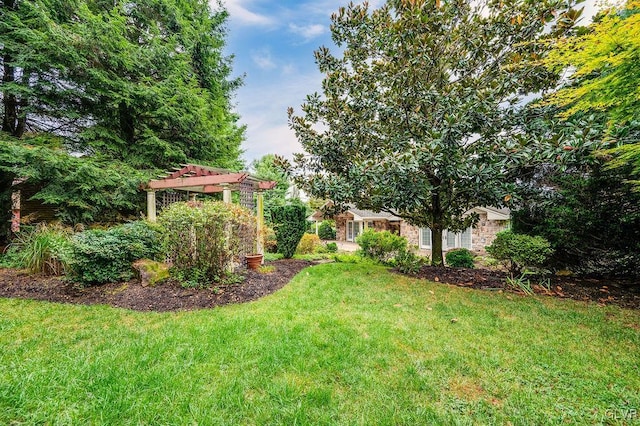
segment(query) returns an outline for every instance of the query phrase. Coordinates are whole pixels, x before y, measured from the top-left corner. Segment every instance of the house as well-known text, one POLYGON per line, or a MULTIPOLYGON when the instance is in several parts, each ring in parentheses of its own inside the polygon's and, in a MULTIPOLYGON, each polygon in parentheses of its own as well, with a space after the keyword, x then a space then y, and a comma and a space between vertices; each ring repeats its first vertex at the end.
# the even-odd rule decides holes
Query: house
MULTIPOLYGON (((351 205, 346 211, 333 217, 336 223, 336 240, 353 242, 358 235, 367 229, 373 229, 377 231, 387 230, 407 238, 410 245, 417 246, 422 254, 430 254, 432 245, 432 234, 430 228, 420 228, 409 224, 401 218, 389 213, 358 209, 351 205)), ((455 248, 466 248, 478 253, 485 253, 485 247, 492 243, 497 233, 509 227, 510 219, 510 211, 506 209, 498 209, 490 207, 477 207, 471 210, 479 215, 479 221, 475 226, 460 233, 449 232, 445 230, 443 234, 443 250, 446 251, 455 248)), ((307 218, 317 223, 327 218, 320 209, 307 218)))

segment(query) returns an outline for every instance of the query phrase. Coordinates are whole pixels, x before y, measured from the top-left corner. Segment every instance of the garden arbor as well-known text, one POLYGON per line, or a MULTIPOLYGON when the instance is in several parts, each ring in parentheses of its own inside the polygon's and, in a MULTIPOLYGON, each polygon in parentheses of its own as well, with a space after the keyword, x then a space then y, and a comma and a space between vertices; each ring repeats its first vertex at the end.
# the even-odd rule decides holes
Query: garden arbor
MULTIPOLYGON (((196 193, 209 194, 222 192, 224 202, 231 203, 232 197, 232 191, 240 191, 240 205, 253 210, 254 204, 254 193, 257 193, 256 202, 257 231, 260 236, 264 225, 263 192, 274 188, 277 182, 273 181, 266 181, 253 176, 246 172, 234 172, 223 169, 191 164, 187 164, 158 179, 149 181, 145 189, 147 193, 147 220, 154 222, 156 218, 156 191, 167 190, 187 192, 191 199, 195 199, 196 193)), ((259 237, 256 249, 258 253, 263 253, 263 247, 259 237)))

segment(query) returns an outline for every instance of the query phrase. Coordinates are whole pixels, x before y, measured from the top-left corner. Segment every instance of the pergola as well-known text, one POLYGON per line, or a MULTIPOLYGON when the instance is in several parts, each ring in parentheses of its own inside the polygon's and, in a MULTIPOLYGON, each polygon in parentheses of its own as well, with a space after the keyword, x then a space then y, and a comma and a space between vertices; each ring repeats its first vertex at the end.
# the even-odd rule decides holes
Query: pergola
MULTIPOLYGON (((144 188, 147 193, 147 217, 149 221, 156 222, 156 191, 162 190, 188 191, 193 199, 197 193, 209 194, 222 192, 224 202, 231 203, 231 198, 232 191, 240 191, 240 201, 242 205, 249 208, 253 207, 253 195, 257 192, 256 203, 257 231, 260 236, 264 225, 264 214, 263 191, 273 189, 277 182, 260 179, 245 172, 234 172, 224 169, 192 164, 185 164, 164 176, 158 179, 152 180, 144 188)), ((258 238, 257 253, 264 253, 260 238, 258 238)))

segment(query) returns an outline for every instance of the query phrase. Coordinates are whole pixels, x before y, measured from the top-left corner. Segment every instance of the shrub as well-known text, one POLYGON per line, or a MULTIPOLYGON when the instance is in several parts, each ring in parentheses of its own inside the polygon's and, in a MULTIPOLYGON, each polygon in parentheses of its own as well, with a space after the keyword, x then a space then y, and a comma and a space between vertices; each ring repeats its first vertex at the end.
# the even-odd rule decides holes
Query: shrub
POLYGON ((380 262, 387 263, 393 258, 397 256, 400 251, 407 249, 407 242, 406 238, 400 236, 387 231, 376 232, 370 228, 356 238, 356 242, 360 245, 360 254, 366 257, 380 262))
POLYGON ((11 251, 15 253, 14 259, 19 266, 27 269, 32 273, 41 273, 47 275, 61 275, 65 273, 71 249, 70 238, 70 231, 58 226, 52 226, 40 225, 33 231, 18 234, 17 241, 12 244, 11 251))
POLYGON ((336 240, 336 229, 333 221, 326 220, 322 221, 318 228, 318 236, 323 240, 336 240))
POLYGON ((331 242, 326 244, 326 248, 328 252, 333 253, 337 252, 338 250, 338 248, 337 243, 333 242, 331 242))
POLYGON ((398 253, 394 259, 395 266, 399 272, 406 274, 416 274, 421 270, 422 266, 428 263, 426 259, 415 254, 414 250, 401 249, 398 253))
POLYGON ((159 226, 143 221, 138 221, 104 230, 88 230, 75 235, 71 241, 71 255, 69 264, 71 271, 71 278, 75 281, 84 285, 108 283, 131 279, 134 275, 133 262, 144 258, 155 259, 161 252, 161 232, 159 226))
POLYGON ((469 250, 465 248, 459 248, 452 250, 448 251, 445 256, 446 264, 451 267, 474 268, 473 255, 469 250))
POLYGON ((264 248, 266 253, 277 253, 277 244, 276 235, 273 229, 269 227, 266 227, 264 235, 264 248))
POLYGON ((237 205, 214 201, 175 203, 161 213, 158 219, 164 228, 165 250, 172 263, 172 272, 182 283, 192 287, 203 287, 215 282, 222 282, 233 276, 233 265, 243 263, 242 255, 255 252, 256 234, 256 218, 246 209, 237 205))
POLYGON ((318 235, 305 233, 302 237, 298 245, 296 250, 296 254, 310 254, 315 252, 317 248, 321 245, 321 241, 318 235))
POLYGON ((542 265, 553 253, 550 243, 542 237, 538 236, 534 237, 523 234, 515 234, 510 229, 497 234, 496 238, 491 245, 486 248, 487 252, 496 259, 502 261, 505 266, 509 269, 512 275, 519 274, 523 269, 542 265))
POLYGON ((308 224, 306 217, 306 210, 304 206, 298 205, 274 206, 271 211, 272 218, 276 235, 278 249, 279 253, 283 254, 285 258, 291 258, 294 254, 300 240, 304 234, 308 224))

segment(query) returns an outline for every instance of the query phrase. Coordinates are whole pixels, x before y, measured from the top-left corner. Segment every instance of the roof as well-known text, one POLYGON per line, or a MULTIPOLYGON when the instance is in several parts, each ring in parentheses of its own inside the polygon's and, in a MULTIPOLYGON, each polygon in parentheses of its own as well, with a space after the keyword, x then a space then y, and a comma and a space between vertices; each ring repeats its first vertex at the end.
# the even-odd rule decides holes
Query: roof
POLYGON ((247 172, 235 172, 224 169, 192 164, 184 164, 181 168, 176 168, 159 179, 151 180, 145 188, 154 190, 165 189, 173 189, 194 192, 209 193, 222 192, 225 187, 237 187, 241 184, 250 186, 255 190, 266 190, 275 188, 276 182, 264 180, 251 175, 247 172))
POLYGON ((391 221, 398 221, 402 219, 390 213, 386 212, 376 212, 369 210, 361 210, 354 207, 350 207, 347 211, 354 215, 355 220, 366 220, 385 219, 391 221))
MULTIPOLYGON (((354 205, 350 204, 345 212, 351 213, 354 217, 354 219, 359 221, 370 220, 379 220, 398 221, 402 220, 402 219, 390 213, 386 212, 377 212, 370 210, 364 210, 356 208, 354 205)), ((310 221, 320 220, 324 218, 325 216, 323 212, 324 207, 328 205, 332 201, 329 201, 306 219, 310 221)))
MULTIPOLYGON (((356 221, 375 220, 401 221, 402 219, 390 213, 384 212, 376 212, 369 210, 364 210, 358 209, 353 205, 347 205, 349 206, 346 212, 351 213, 356 221)), ((473 210, 486 213, 488 220, 510 220, 510 209, 506 208, 482 207, 477 207, 473 210)), ((324 218, 323 209, 325 206, 332 202, 328 202, 306 219, 310 221, 320 220, 324 218)))
POLYGON ((476 210, 483 211, 487 213, 487 220, 510 220, 511 216, 510 213, 511 213, 510 209, 506 208, 500 208, 500 209, 492 207, 478 207, 474 209, 476 210))

